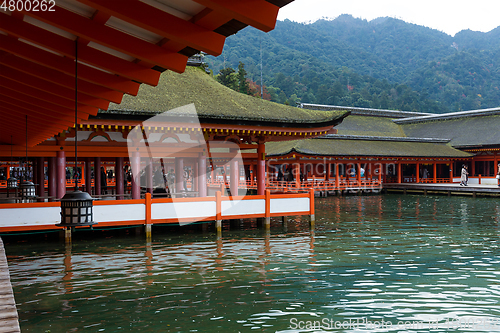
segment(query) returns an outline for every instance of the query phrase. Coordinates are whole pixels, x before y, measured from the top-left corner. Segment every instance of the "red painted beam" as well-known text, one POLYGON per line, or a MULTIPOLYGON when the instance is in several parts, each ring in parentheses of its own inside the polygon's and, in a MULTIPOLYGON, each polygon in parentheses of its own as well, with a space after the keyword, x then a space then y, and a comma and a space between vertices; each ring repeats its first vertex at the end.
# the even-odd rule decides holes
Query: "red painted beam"
POLYGON ((252 26, 263 31, 267 32, 275 28, 279 7, 264 0, 248 0, 244 1, 224 0, 194 0, 194 1, 223 14, 231 17, 239 21, 252 26))
MULTIPOLYGON (((63 87, 70 87, 74 86, 74 77, 29 61, 7 53, 0 50, 0 63, 8 67, 12 68, 43 80, 47 80, 63 87)), ((120 103, 123 97, 123 93, 90 83, 79 79, 78 82, 78 90, 92 96, 116 103, 120 103)), ((0 75, 4 75, 4 70, 3 66, 0 66, 0 75)))
MULTIPOLYGON (((4 86, 0 91, 0 95, 12 98, 22 102, 24 102, 48 111, 52 113, 57 113, 63 115, 74 114, 74 103, 69 102, 56 104, 55 101, 60 101, 62 100, 57 98, 48 101, 45 99, 50 98, 49 94, 41 92, 33 91, 29 94, 26 90, 22 91, 16 91, 15 87, 4 86), (66 105, 59 105, 64 104, 66 105)), ((87 119, 89 115, 97 115, 98 109, 91 107, 79 105, 77 115, 78 118, 87 119)), ((1 80, 0 85, 1 87, 1 80)))
POLYGON ((78 1, 132 24, 157 34, 172 41, 206 52, 213 55, 219 55, 222 51, 224 45, 225 37, 221 35, 168 13, 160 10, 143 2, 136 0, 128 0, 126 5, 119 1, 113 0, 78 0, 78 1))
POLYGON ((7 104, 9 104, 4 106, 10 106, 14 110, 19 109, 23 109, 25 113, 29 113, 35 115, 42 116, 47 121, 53 121, 59 123, 65 122, 69 125, 74 124, 74 117, 69 114, 65 116, 65 115, 55 112, 46 111, 31 104, 17 100, 13 98, 4 95, 0 95, 0 102, 7 104))
MULTIPOLYGON (((59 56, 31 45, 22 42, 10 37, 4 35, 0 35, 0 49, 16 55, 30 61, 55 70, 59 71, 68 75, 74 76, 75 72, 75 65, 74 60, 59 56)), ((136 83, 124 78, 95 69, 80 63, 78 67, 78 77, 83 80, 115 90, 124 93, 130 94, 135 96, 137 94, 140 84, 136 83)))
POLYGON ((88 40, 129 55, 145 62, 175 71, 179 73, 183 72, 187 63, 187 57, 159 46, 106 26, 60 7, 58 7, 56 12, 24 12, 27 15, 88 40))
MULTIPOLYGON (((80 61, 84 62, 113 73, 135 81, 155 86, 157 85, 159 79, 160 73, 154 70, 98 50, 97 49, 80 44, 78 48, 78 57, 80 61)), ((10 16, 6 15, 0 15, 0 29, 12 35, 34 43, 61 54, 71 59, 75 59, 75 42, 69 39, 10 16)))
MULTIPOLYGON (((64 100, 74 101, 75 94, 74 89, 59 86, 51 82, 43 80, 15 70, 11 68, 5 67, 0 65, 0 85, 4 86, 6 84, 20 91, 26 90, 26 91, 30 92, 34 89, 56 97, 59 99, 64 100)), ((103 109, 107 109, 110 102, 79 92, 78 93, 78 100, 81 104, 103 109)))

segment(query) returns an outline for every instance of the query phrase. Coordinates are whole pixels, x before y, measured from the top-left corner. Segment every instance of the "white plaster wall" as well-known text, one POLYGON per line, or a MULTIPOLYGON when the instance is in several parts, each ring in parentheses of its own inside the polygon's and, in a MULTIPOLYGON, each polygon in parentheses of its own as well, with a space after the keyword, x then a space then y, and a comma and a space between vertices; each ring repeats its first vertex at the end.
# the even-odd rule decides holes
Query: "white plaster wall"
POLYGON ((246 200, 224 201, 221 202, 221 210, 222 216, 237 215, 263 214, 265 214, 265 199, 257 199, 253 200, 246 200))
POLYGON ((0 227, 25 226, 54 225, 61 222, 60 214, 61 210, 60 207, 37 207, 28 209, 24 208, 10 208, 0 209, 0 227))
POLYGON ((124 204, 122 205, 104 205, 94 206, 94 222, 111 222, 126 221, 145 220, 145 204, 124 204))
POLYGON ((310 198, 280 198, 278 199, 271 199, 270 205, 270 213, 280 213, 299 212, 310 211, 310 198))
POLYGON ((208 217, 215 217, 216 213, 216 205, 215 201, 211 202, 210 201, 206 202, 204 201, 193 204, 188 202, 160 203, 152 203, 151 214, 152 219, 167 219, 176 218, 180 219, 185 218, 197 218, 202 219, 208 217))

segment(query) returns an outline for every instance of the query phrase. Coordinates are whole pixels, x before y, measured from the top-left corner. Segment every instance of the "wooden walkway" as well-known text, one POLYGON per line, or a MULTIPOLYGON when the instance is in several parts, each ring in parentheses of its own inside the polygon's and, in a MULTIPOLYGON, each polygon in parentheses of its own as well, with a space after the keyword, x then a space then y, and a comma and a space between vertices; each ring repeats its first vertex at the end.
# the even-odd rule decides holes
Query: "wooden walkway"
POLYGON ((0 333, 22 332, 20 330, 17 310, 11 283, 10 280, 10 276, 3 242, 0 237, 0 333))
POLYGON ((471 184, 467 186, 460 186, 459 183, 435 184, 398 183, 387 183, 383 185, 383 192, 395 192, 407 194, 442 194, 450 196, 453 195, 459 195, 476 197, 477 196, 500 196, 500 187, 493 185, 471 184))

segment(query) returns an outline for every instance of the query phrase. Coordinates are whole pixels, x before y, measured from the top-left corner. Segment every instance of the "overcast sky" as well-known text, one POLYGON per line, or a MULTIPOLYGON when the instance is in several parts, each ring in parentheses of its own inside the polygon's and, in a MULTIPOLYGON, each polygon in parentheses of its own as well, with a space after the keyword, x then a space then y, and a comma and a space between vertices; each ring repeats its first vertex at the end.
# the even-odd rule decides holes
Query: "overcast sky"
POLYGON ((350 14, 356 17, 371 20, 375 18, 388 16, 398 18, 411 23, 425 26, 442 31, 452 36, 464 29, 487 32, 500 26, 500 0, 377 0, 294 0, 293 2, 280 9, 278 20, 288 19, 298 22, 309 22, 325 17, 332 19, 342 14, 350 14))

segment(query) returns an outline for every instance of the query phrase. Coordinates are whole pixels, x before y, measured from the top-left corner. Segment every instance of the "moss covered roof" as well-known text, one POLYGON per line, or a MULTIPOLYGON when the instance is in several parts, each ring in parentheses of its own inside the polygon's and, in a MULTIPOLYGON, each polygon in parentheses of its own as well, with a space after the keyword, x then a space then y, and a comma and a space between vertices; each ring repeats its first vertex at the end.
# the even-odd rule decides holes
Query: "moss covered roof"
POLYGON ((409 137, 444 138, 452 140, 449 143, 454 147, 473 147, 495 145, 500 145, 500 115, 492 115, 490 116, 485 116, 465 117, 404 124, 400 125, 405 134, 409 137))
POLYGON ((448 144, 440 142, 423 142, 403 140, 380 140, 358 139, 347 139, 343 137, 339 139, 324 139, 320 138, 279 142, 272 142, 266 143, 266 155, 271 156, 287 155, 292 152, 295 152, 307 155, 322 156, 364 156, 393 157, 436 157, 459 158, 466 158, 472 156, 471 154, 455 149, 448 144))
POLYGON ((400 126, 394 123, 391 118, 372 116, 350 115, 343 120, 343 122, 336 127, 338 134, 345 135, 379 136, 402 137, 405 135, 400 126))
POLYGON ((187 67, 185 73, 179 74, 168 70, 162 74, 158 85, 154 87, 142 84, 136 97, 125 95, 121 104, 111 103, 107 111, 100 111, 101 116, 108 114, 122 114, 142 116, 154 115, 193 103, 200 118, 264 122, 289 123, 297 124, 298 127, 310 127, 315 124, 319 125, 339 121, 346 115, 347 111, 320 111, 308 110, 275 103, 239 93, 224 86, 219 83, 202 69, 197 67, 187 67))

